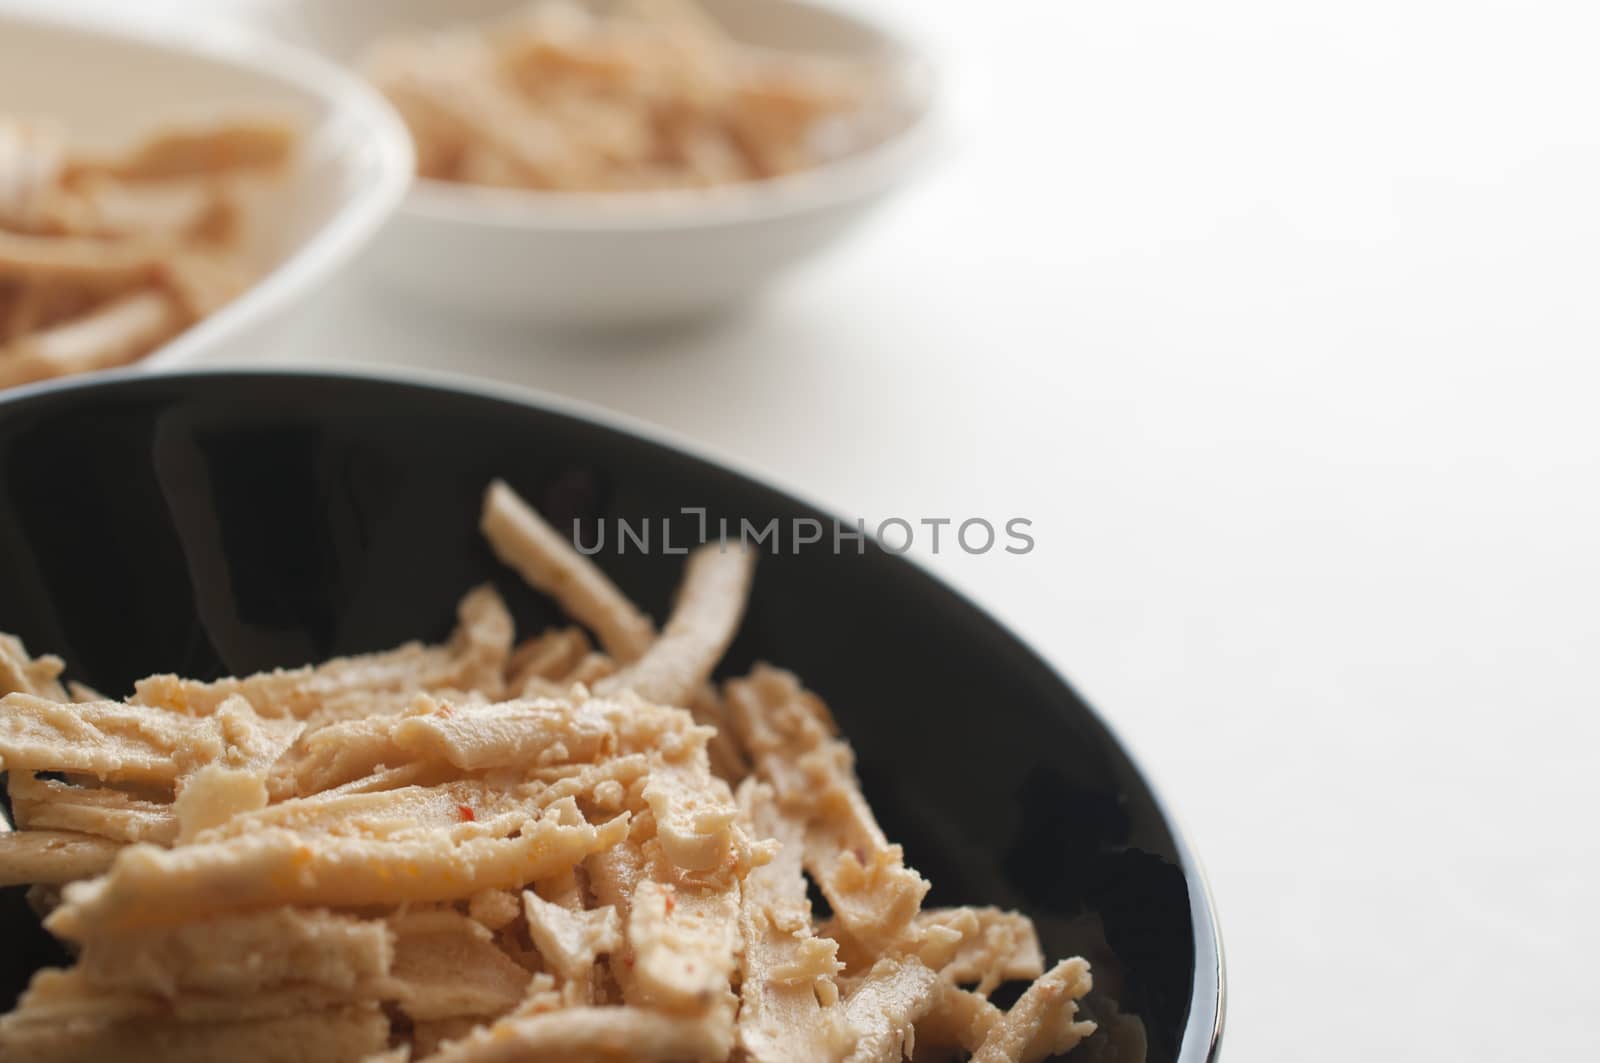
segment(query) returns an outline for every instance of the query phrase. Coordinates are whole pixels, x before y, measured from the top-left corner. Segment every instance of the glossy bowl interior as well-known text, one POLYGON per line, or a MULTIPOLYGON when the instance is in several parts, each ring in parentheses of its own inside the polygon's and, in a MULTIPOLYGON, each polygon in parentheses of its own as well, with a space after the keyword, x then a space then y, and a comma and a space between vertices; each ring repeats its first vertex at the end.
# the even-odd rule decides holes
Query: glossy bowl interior
MULTIPOLYGON (((0 402, 0 628, 68 659, 69 673, 107 692, 127 691, 135 678, 158 670, 205 676, 289 665, 446 633, 458 594, 478 581, 494 580, 525 630, 556 621, 552 607, 495 562, 475 529, 480 493, 487 479, 502 475, 556 521, 642 521, 671 523, 673 544, 694 541, 699 522, 682 507, 704 507, 710 520, 831 519, 813 508, 722 467, 626 431, 528 401, 399 381, 314 375, 232 373, 135 377, 30 389, 0 402)), ((861 780, 888 833, 935 885, 929 903, 996 903, 1032 914, 1050 958, 1083 953, 1096 967, 1090 1011, 1103 1019, 1118 1011, 1141 1019, 1153 1063, 1210 1059, 1220 1031, 1222 982, 1217 934, 1201 875, 1162 805, 1111 731, 1054 671, 994 619, 911 563, 870 546, 860 555, 815 546, 792 552, 762 556, 748 615, 723 671, 738 672, 760 658, 794 669, 829 701, 858 753, 861 780)), ((58 956, 15 890, 3 893, 0 994, 8 1004, 33 968, 58 956)), ((597 560, 655 617, 666 612, 682 559, 618 551, 614 535, 597 560)), ((1110 1058, 1093 1037, 1072 1059, 1110 1058)))

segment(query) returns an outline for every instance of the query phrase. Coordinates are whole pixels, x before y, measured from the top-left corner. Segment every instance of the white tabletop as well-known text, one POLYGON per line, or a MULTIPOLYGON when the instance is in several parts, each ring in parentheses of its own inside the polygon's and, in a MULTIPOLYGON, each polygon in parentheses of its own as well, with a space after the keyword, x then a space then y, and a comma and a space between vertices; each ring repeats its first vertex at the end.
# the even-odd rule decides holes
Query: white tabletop
POLYGON ((449 368, 584 399, 659 425, 850 516, 1031 518, 1038 546, 1030 555, 923 556, 1052 656, 1130 741, 1183 819, 1213 880, 1230 964, 1229 1060, 1580 1059, 1600 1054, 1596 985, 1600 700, 1600 122, 1599 10, 1578 0, 1350 0, 1340 3, 899 2, 950 55, 956 132, 945 158, 849 244, 746 313, 703 332, 596 347, 462 325, 341 283, 276 360, 289 365, 338 360, 449 368))

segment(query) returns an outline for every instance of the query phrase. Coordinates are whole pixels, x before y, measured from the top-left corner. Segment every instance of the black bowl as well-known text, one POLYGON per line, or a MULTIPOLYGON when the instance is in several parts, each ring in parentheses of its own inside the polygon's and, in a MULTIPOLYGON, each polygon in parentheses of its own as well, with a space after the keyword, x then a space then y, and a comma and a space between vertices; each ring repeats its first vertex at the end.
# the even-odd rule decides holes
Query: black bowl
MULTIPOLYGON (((105 378, 26 389, 0 401, 0 629, 18 633, 32 650, 64 655, 71 675, 107 692, 126 691, 135 678, 162 670, 203 677, 295 664, 446 633, 457 597, 472 584, 492 578, 525 629, 557 620, 551 606, 495 561, 475 530, 481 490, 501 475, 562 526, 649 522, 656 534, 651 557, 611 536, 598 559, 623 588, 658 618, 666 611, 682 559, 661 556, 660 521, 669 522, 674 549, 698 535, 699 519, 684 506, 760 527, 778 517, 783 550, 762 557, 748 616, 723 670, 741 671, 760 658, 791 668, 830 702, 858 753, 861 780, 887 831, 934 885, 929 903, 991 903, 1020 908, 1036 918, 1049 958, 1081 953, 1093 962, 1097 986, 1089 1010, 1103 1017, 1115 1007, 1143 1021, 1152 1063, 1212 1059, 1220 1039, 1223 985, 1217 929, 1200 871, 1161 802, 1106 725, 1039 656, 992 618, 917 566, 870 544, 835 554, 831 540, 792 552, 792 521, 831 517, 747 478, 659 443, 527 400, 383 379, 251 372, 105 378)), ((9 1006, 33 969, 60 957, 13 889, 0 910, 0 1005, 9 1006)))

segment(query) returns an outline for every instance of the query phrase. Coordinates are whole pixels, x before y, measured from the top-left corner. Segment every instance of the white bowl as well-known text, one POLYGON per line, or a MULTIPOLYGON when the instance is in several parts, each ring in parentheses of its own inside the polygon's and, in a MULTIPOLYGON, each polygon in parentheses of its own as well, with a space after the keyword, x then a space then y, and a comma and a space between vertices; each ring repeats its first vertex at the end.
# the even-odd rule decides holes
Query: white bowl
POLYGON ((303 136, 296 164, 283 181, 263 194, 247 228, 245 252, 261 275, 248 291, 135 364, 149 369, 168 366, 226 348, 229 357, 250 357, 269 349, 290 308, 325 285, 329 277, 372 237, 405 196, 414 167, 410 138, 396 114, 374 90, 336 65, 247 29, 197 20, 133 23, 111 11, 72 13, 34 3, 0 9, 0 110, 57 120, 72 139, 88 144, 121 143, 167 121, 259 110, 293 120, 303 136))
MULTIPOLYGON (((934 93, 929 63, 902 35, 860 16, 810 0, 700 0, 709 13, 737 39, 781 50, 874 58, 894 75, 894 126, 875 146, 804 172, 768 181, 673 193, 595 195, 482 188, 419 179, 371 255, 375 274, 404 291, 479 316, 567 326, 629 326, 703 314, 746 299, 790 267, 836 239, 905 175, 929 139, 934 93)), ((524 0, 257 0, 256 18, 289 39, 349 64, 384 33, 416 27, 442 28, 496 18, 528 5, 524 0)))

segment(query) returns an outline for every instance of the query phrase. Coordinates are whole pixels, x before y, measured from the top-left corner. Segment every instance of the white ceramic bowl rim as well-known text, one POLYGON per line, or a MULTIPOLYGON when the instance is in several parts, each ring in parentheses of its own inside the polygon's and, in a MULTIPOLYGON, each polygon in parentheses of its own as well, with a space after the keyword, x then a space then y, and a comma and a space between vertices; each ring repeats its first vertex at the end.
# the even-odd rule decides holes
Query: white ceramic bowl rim
POLYGON ((876 143, 810 168, 783 176, 701 189, 653 192, 575 193, 474 186, 429 179, 416 180, 402 210, 421 219, 492 228, 513 226, 530 230, 673 230, 729 225, 788 216, 857 200, 883 188, 933 144, 942 81, 930 51, 910 29, 879 13, 868 14, 831 0, 787 0, 859 27, 880 40, 904 87, 901 97, 906 117, 899 127, 876 143))
POLYGON ((363 80, 314 54, 243 27, 202 16, 136 21, 123 9, 75 8, 32 0, 0 8, 0 34, 6 24, 46 26, 109 42, 133 42, 156 51, 189 54, 251 71, 272 80, 301 86, 332 106, 344 108, 372 134, 379 178, 241 295, 139 361, 139 368, 156 367, 188 360, 253 319, 279 313, 300 296, 308 281, 330 276, 362 247, 403 201, 416 167, 411 139, 399 117, 385 99, 363 80))

